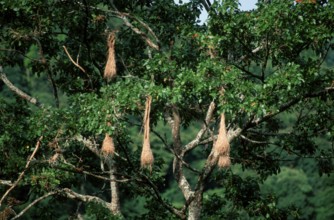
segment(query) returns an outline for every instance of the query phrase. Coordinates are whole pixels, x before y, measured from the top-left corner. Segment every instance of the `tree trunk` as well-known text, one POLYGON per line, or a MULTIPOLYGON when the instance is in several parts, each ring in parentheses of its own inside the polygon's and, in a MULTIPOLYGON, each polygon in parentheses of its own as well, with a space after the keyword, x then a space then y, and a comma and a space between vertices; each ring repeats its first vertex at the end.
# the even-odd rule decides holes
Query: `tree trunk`
POLYGON ((111 182, 110 180, 111 198, 110 206, 113 214, 116 215, 121 215, 121 212, 119 199, 118 186, 116 180, 116 178, 114 174, 116 172, 116 168, 114 163, 113 165, 111 162, 109 164, 108 162, 109 168, 111 182))
POLYGON ((189 204, 188 213, 188 220, 199 220, 200 218, 202 207, 202 192, 197 192, 199 193, 195 193, 193 201, 189 204))

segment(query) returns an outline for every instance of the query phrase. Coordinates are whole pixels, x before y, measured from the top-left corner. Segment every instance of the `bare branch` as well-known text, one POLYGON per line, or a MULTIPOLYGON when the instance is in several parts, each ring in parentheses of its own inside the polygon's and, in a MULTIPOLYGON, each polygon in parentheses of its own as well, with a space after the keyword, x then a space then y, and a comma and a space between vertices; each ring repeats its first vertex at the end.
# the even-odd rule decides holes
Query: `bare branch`
POLYGON ((3 72, 3 70, 1 66, 0 67, 0 79, 7 85, 9 89, 15 93, 15 94, 31 103, 37 106, 38 107, 42 107, 42 105, 37 99, 30 96, 18 88, 9 81, 7 77, 3 72))
POLYGON ((79 62, 75 62, 67 50, 66 46, 63 46, 65 52, 69 58, 72 63, 79 68, 82 72, 86 73, 86 71, 77 63, 79 62))
POLYGON ((5 193, 2 197, 0 201, 0 208, 3 201, 6 197, 18 184, 23 177, 30 164, 30 163, 34 157, 37 151, 38 150, 41 143, 41 141, 43 138, 43 136, 41 136, 38 140, 36 144, 35 148, 33 152, 29 158, 26 164, 24 169, 21 173, 18 178, 14 183, 5 193))
POLYGON ((124 13, 117 12, 117 13, 115 14, 119 16, 116 16, 123 20, 124 24, 137 34, 147 43, 147 45, 156 50, 158 50, 160 49, 158 45, 153 42, 152 41, 147 35, 136 27, 135 27, 131 24, 127 18, 124 13))
POLYGON ((201 129, 196 136, 196 138, 186 145, 182 151, 182 155, 196 147, 200 142, 200 140, 206 131, 209 123, 212 118, 213 113, 215 108, 215 105, 213 101, 212 101, 209 106, 204 123, 203 124, 201 129))
POLYGON ((53 192, 50 192, 38 198, 32 202, 26 207, 18 214, 14 217, 13 216, 12 220, 20 218, 23 214, 24 214, 32 207, 37 203, 42 200, 57 193, 56 191, 51 191, 53 192))
POLYGON ((13 185, 12 181, 8 180, 0 180, 0 185, 4 185, 11 186, 13 185))
POLYGON ((100 204, 109 209, 108 202, 105 201, 100 198, 95 196, 85 195, 77 193, 72 190, 68 188, 65 188, 61 190, 60 189, 59 194, 60 194, 68 198, 73 199, 74 199, 85 202, 94 202, 100 204))

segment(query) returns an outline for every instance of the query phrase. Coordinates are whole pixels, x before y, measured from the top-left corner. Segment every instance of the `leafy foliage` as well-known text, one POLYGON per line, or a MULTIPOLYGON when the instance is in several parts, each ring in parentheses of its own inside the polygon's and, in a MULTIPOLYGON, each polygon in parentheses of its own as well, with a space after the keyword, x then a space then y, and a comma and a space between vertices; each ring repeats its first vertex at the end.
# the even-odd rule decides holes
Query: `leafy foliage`
MULTIPOLYGON (((251 11, 240 11, 238 1, 229 0, 209 2, 193 0, 179 5, 171 0, 81 1, 24 1, 0 1, 1 23, 0 39, 1 91, 0 106, 0 180, 7 180, 12 184, 24 170, 24 177, 9 195, 17 200, 17 204, 7 198, 2 205, 7 208, 14 208, 17 213, 47 193, 55 194, 36 204, 25 215, 27 219, 36 217, 43 210, 43 217, 74 218, 80 215, 90 219, 116 219, 120 218, 153 219, 182 219, 195 214, 194 207, 202 212, 194 218, 216 219, 259 218, 275 219, 298 218, 329 218, 333 215, 329 206, 333 192, 330 188, 331 178, 321 177, 321 186, 316 185, 317 174, 329 174, 333 172, 334 117, 333 112, 333 35, 334 11, 332 2, 322 0, 312 4, 297 3, 291 0, 258 1, 257 8, 251 11), (231 150, 232 167, 224 171, 216 169, 210 162, 220 114, 226 114, 226 121, 231 150), (152 98, 151 115, 151 143, 155 158, 152 172, 139 167, 145 99, 149 94, 152 98), (110 31, 116 31, 115 45, 117 76, 109 83, 102 79, 107 50, 106 39, 110 31), (4 81, 6 74, 15 87, 44 103, 40 108, 27 103, 27 98, 10 95, 9 85, 4 81), (116 147, 116 155, 112 158, 101 157, 100 146, 106 133, 112 137, 116 147), (44 136, 41 146, 28 168, 24 168, 40 136, 44 136), (209 13, 208 23, 200 24, 199 17, 202 9, 209 13), (115 211, 111 205, 118 191, 121 208, 115 211), (208 109, 213 101, 216 106, 211 118, 208 109), (297 185, 297 192, 290 191, 297 185), (324 191, 315 191, 323 186, 324 191)), ((1 196, 9 189, 6 185, 0 185, 1 196)))

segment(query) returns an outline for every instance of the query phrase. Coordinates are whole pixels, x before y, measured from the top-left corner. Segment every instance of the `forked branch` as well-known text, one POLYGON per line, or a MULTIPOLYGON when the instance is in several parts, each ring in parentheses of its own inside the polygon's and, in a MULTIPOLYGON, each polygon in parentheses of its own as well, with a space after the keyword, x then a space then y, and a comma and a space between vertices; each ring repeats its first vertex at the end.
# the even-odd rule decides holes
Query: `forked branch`
POLYGON ((213 101, 212 101, 209 106, 206 116, 205 120, 200 131, 197 133, 196 138, 189 143, 184 147, 182 151, 182 155, 196 147, 200 142, 201 139, 205 133, 208 127, 208 125, 210 122, 210 121, 212 118, 215 107, 215 105, 213 101))
POLYGON ((75 62, 69 53, 66 47, 67 46, 63 46, 65 52, 69 58, 72 63, 79 68, 82 72, 86 73, 86 72, 83 67, 80 66, 78 62, 75 62))

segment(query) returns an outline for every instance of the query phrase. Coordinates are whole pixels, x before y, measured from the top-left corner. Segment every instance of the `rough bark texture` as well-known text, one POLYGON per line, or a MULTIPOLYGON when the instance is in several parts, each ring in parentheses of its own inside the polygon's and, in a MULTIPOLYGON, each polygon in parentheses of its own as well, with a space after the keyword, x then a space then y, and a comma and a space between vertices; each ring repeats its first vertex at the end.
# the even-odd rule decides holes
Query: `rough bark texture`
MULTIPOLYGON (((110 181, 111 195, 111 201, 109 206, 111 210, 114 215, 121 215, 120 201, 119 198, 118 185, 117 181, 110 181)), ((112 180, 116 179, 115 175, 113 174, 117 171, 115 166, 110 165, 109 167, 110 175, 110 179, 112 180)))
POLYGON ((188 220, 199 220, 200 218, 202 207, 202 200, 203 190, 198 190, 194 195, 194 197, 192 201, 189 206, 188 211, 188 220))
POLYGON ((174 157, 173 166, 173 170, 174 176, 186 200, 188 200, 193 193, 191 190, 191 187, 189 183, 185 177, 183 173, 183 162, 182 164, 183 157, 181 156, 182 150, 182 145, 180 135, 180 127, 181 119, 177 108, 174 106, 172 109, 172 119, 170 120, 170 124, 172 128, 173 146, 175 155, 174 157))

